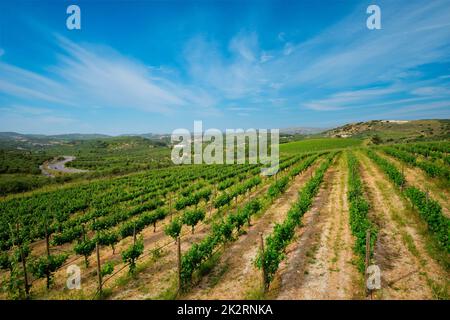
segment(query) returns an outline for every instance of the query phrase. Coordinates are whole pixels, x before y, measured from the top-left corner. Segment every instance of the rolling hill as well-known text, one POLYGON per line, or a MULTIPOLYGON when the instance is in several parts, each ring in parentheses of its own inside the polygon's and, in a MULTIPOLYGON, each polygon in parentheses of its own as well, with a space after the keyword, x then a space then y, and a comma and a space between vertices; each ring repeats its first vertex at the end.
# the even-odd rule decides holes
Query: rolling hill
POLYGON ((413 120, 409 121, 405 120, 375 120, 364 122, 351 123, 323 132, 323 135, 327 137, 335 137, 348 138, 348 137, 364 139, 378 136, 381 140, 381 142, 393 142, 441 139, 450 139, 450 119, 444 119, 442 120, 413 120))

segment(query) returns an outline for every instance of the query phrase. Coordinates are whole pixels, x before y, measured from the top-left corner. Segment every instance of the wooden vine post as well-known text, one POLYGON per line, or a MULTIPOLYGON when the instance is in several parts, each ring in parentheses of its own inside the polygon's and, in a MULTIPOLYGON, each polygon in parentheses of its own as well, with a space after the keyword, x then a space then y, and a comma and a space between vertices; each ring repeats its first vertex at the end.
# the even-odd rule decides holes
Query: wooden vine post
POLYGON ((101 297, 102 295, 102 281, 101 266, 99 249, 98 240, 96 243, 96 250, 97 266, 98 284, 98 291, 101 297))
POLYGON ((173 218, 171 204, 172 206, 172 194, 169 194, 169 210, 170 220, 172 223, 173 218))
MULTIPOLYGON (((49 238, 48 230, 47 219, 45 215, 44 227, 45 231, 46 245, 47 258, 50 259, 50 255, 49 238)), ((50 279, 50 275, 47 271, 46 275, 47 283, 47 290, 49 287, 50 279)), ((83 227, 83 234, 84 232, 84 225, 83 227)))
POLYGON ((22 263, 24 274, 24 283, 26 296, 27 300, 29 298, 29 294, 30 286, 28 282, 28 280, 25 256, 23 251, 22 244, 20 247, 20 251, 22 263))
POLYGON ((178 275, 177 290, 177 294, 180 294, 181 292, 182 287, 181 278, 181 239, 179 235, 177 238, 177 271, 178 275))
MULTIPOLYGON (((18 241, 19 250, 21 258, 22 265, 24 274, 24 282, 26 298, 28 299, 29 298, 29 294, 30 286, 28 282, 28 278, 26 264, 26 258, 24 253, 22 244, 18 241)), ((19 226, 18 222, 16 226, 17 230, 17 235, 19 235, 19 226)), ((10 225, 10 229, 12 232, 12 229, 10 225)))
POLYGON ((83 241, 86 241, 86 235, 85 226, 83 222, 82 227, 82 231, 83 241))
MULTIPOLYGON (((83 242, 86 242, 87 239, 85 227, 85 226, 84 222, 81 226, 82 226, 82 232, 83 242)), ((84 259, 86 268, 88 267, 88 256, 84 255, 84 259)))
POLYGON ((212 210, 214 202, 215 196, 216 198, 217 191, 217 187, 215 184, 212 196, 210 201, 209 214, 209 218, 211 218, 212 214, 212 210))
POLYGON ((262 265, 261 271, 262 269, 261 276, 263 292, 266 293, 266 292, 268 288, 266 272, 263 259, 264 255, 264 242, 263 235, 264 234, 260 233, 260 243, 261 259, 261 267, 262 265))
MULTIPOLYGON (((49 239, 47 221, 47 215, 46 213, 44 220, 45 241, 45 243, 47 251, 47 259, 50 260, 50 247, 49 243, 50 243, 49 239)), ((47 284, 47 289, 51 288, 50 287, 50 273, 48 272, 46 272, 47 284)), ((83 231, 84 233, 84 228, 83 231)))
POLYGON ((48 229, 47 216, 45 216, 45 222, 44 220, 45 227, 44 225, 45 231, 46 247, 47 257, 51 256, 50 255, 49 237, 48 229))

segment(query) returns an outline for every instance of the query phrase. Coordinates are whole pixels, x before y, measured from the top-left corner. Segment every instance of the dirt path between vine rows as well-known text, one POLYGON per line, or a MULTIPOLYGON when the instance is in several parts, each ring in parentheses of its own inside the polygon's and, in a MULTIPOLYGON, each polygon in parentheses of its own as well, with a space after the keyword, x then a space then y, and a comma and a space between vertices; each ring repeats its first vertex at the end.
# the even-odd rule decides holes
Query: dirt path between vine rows
POLYGON ((408 185, 419 187, 421 190, 429 192, 430 197, 441 204, 443 214, 450 218, 450 191, 444 187, 440 187, 439 184, 438 179, 432 178, 426 175, 426 173, 419 168, 409 166, 405 164, 391 156, 387 155, 382 152, 377 153, 396 165, 397 168, 404 173, 408 185))
POLYGON ((406 200, 400 196, 398 191, 379 168, 367 156, 360 153, 359 157, 361 165, 361 175, 372 207, 371 218, 377 225, 379 229, 374 258, 375 262, 381 269, 381 289, 375 293, 374 298, 379 299, 435 299, 435 292, 444 286, 448 275, 444 269, 433 259, 429 255, 425 248, 426 244, 420 233, 421 224, 416 213, 411 211, 406 200))
POLYGON ((257 291, 261 284, 261 272, 255 267, 254 262, 257 255, 260 243, 260 234, 262 233, 264 238, 271 233, 275 224, 282 222, 285 218, 289 210, 298 197, 298 192, 305 183, 310 179, 311 175, 317 168, 320 163, 320 160, 316 162, 304 172, 295 177, 293 182, 288 188, 267 210, 238 240, 225 249, 219 261, 207 276, 203 277, 199 284, 182 298, 191 299, 242 299, 251 298, 251 293, 257 291))
POLYGON ((353 249, 354 241, 350 231, 347 195, 347 165, 346 158, 342 154, 334 165, 330 168, 324 177, 324 181, 318 195, 315 199, 312 207, 303 218, 303 226, 296 233, 297 240, 288 247, 287 259, 281 265, 278 277, 278 287, 274 285, 274 297, 285 300, 300 299, 352 299, 360 292, 360 276, 352 262, 354 258, 353 249))

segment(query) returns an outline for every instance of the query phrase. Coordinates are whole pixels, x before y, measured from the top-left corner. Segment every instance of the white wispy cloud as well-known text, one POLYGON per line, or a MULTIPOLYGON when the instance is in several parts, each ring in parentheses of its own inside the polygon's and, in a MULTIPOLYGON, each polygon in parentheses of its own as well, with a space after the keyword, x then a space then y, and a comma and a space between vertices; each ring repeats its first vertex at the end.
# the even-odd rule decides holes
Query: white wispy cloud
MULTIPOLYGON (((413 68, 427 63, 448 61, 449 41, 450 37, 449 14, 449 2, 436 0, 432 2, 410 1, 406 3, 397 1, 381 1, 378 5, 382 8, 383 30, 368 30, 365 25, 365 17, 360 15, 364 7, 359 8, 352 14, 316 37, 307 42, 298 44, 291 56, 298 63, 292 64, 295 74, 290 85, 305 83, 333 87, 358 84, 362 85, 374 83, 378 81, 396 81, 398 75, 413 68)), ((288 63, 285 58, 280 64, 288 63)))
POLYGON ((214 92, 222 99, 229 99, 250 98, 255 95, 259 94, 264 86, 264 74, 260 59, 255 58, 261 56, 261 51, 259 47, 256 35, 253 33, 246 34, 240 33, 230 40, 228 48, 231 57, 227 57, 222 53, 214 42, 201 37, 196 37, 190 40, 186 46, 184 53, 184 57, 186 62, 186 68, 193 83, 198 86, 214 92))
POLYGON ((260 57, 260 62, 263 63, 272 59, 274 56, 271 55, 266 53, 267 52, 263 52, 260 57))
POLYGON ((423 87, 417 88, 412 91, 412 94, 424 96, 432 96, 436 97, 441 96, 450 96, 450 88, 446 87, 438 86, 430 86, 428 87, 423 87))
MULTIPOLYGON (((383 30, 368 30, 365 23, 365 8, 362 4, 351 14, 309 40, 299 43, 285 42, 285 33, 280 33, 278 37, 282 44, 279 49, 267 51, 260 47, 257 36, 253 33, 240 32, 236 37, 230 40, 229 50, 230 56, 223 54, 215 43, 201 38, 192 38, 185 53, 189 72, 197 85, 215 90, 218 96, 227 99, 247 99, 251 101, 258 97, 267 104, 281 94, 289 101, 317 111, 342 110, 349 104, 370 103, 370 99, 385 98, 390 94, 407 92, 402 89, 376 89, 381 82, 387 87, 411 82, 421 77, 422 73, 414 69, 425 64, 448 61, 450 48, 450 30, 448 10, 450 5, 447 1, 438 0, 428 3, 413 1, 406 2, 392 1, 381 1, 383 24, 383 30), (342 92, 323 97, 323 92, 313 93, 317 87, 342 92), (362 91, 358 87, 375 87, 375 90, 362 91)), ((418 89, 413 94, 425 93, 428 89, 418 89)), ((437 94, 436 90, 431 94, 437 94)))
POLYGON ((291 54, 294 50, 295 48, 293 44, 289 42, 287 43, 286 43, 283 50, 283 54, 287 56, 291 54))
POLYGON ((436 101, 432 102, 413 104, 409 104, 406 106, 394 109, 390 111, 384 112, 378 114, 379 118, 394 117, 410 117, 412 114, 423 111, 422 115, 433 114, 441 115, 446 113, 442 111, 448 110, 450 107, 450 101, 436 101))
POLYGON ((232 111, 246 111, 250 112, 251 111, 260 111, 260 108, 252 107, 246 107, 230 106, 232 107, 228 107, 227 110, 232 111))
POLYGON ((48 114, 52 112, 52 110, 47 108, 35 107, 23 105, 11 105, 13 106, 5 107, 1 107, 0 109, 4 112, 8 112, 26 115, 39 115, 48 114))
POLYGON ((210 108, 214 103, 214 98, 205 91, 182 84, 163 77, 153 77, 152 70, 140 62, 124 56, 111 48, 76 44, 67 39, 56 35, 56 42, 62 50, 57 64, 48 67, 49 72, 44 75, 29 71, 0 61, 0 92, 17 98, 50 102, 61 105, 87 107, 99 105, 111 108, 131 108, 139 110, 161 113, 173 113, 177 108, 204 107, 210 108))
POLYGON ((47 114, 34 114, 14 112, 4 112, 0 118, 0 127, 5 131, 14 131, 30 133, 42 133, 44 127, 46 133, 50 134, 55 133, 67 132, 67 125, 74 125, 81 131, 86 124, 70 117, 47 114))
POLYGON ((355 105, 364 104, 371 99, 378 98, 384 98, 384 96, 398 92, 398 90, 393 88, 375 88, 371 89, 357 90, 351 91, 339 92, 335 93, 330 96, 323 99, 315 100, 302 104, 306 108, 318 111, 324 111, 341 110, 355 105))

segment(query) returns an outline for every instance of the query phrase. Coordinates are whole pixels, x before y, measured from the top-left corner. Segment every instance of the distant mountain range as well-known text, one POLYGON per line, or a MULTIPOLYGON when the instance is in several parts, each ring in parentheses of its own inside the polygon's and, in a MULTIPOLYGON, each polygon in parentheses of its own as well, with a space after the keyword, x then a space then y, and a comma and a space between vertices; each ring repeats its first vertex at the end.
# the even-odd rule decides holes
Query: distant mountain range
POLYGON ((149 133, 141 134, 124 134, 117 136, 108 135, 104 134, 85 134, 75 133, 55 135, 31 134, 23 134, 15 132, 0 132, 0 140, 32 141, 36 142, 40 142, 52 140, 59 141, 74 141, 104 139, 110 138, 125 137, 139 137, 146 138, 151 140, 155 140, 160 139, 166 137, 170 137, 169 134, 165 135, 149 133))
MULTIPOLYGON (((284 135, 316 135, 330 137, 338 137, 345 138, 350 137, 361 138, 365 138, 376 135, 393 140, 415 139, 439 137, 449 138, 450 132, 450 119, 442 120, 375 120, 363 122, 351 123, 331 129, 308 127, 293 127, 280 129, 280 133, 284 135)), ((156 134, 152 133, 136 134, 123 134, 119 136, 114 136, 102 134, 82 134, 78 133, 54 135, 30 134, 24 134, 13 132, 0 132, 0 145, 23 144, 41 146, 59 144, 72 141, 97 140, 131 137, 140 137, 151 140, 169 142, 170 138, 170 134, 156 134)))
MULTIPOLYGON (((133 134, 122 134, 118 136, 114 136, 110 135, 92 133, 94 134, 85 134, 75 133, 55 135, 33 134, 25 134, 14 132, 0 132, 0 140, 32 141, 41 142, 44 140, 71 141, 78 140, 89 140, 109 138, 120 137, 140 137, 152 140, 164 139, 165 138, 170 138, 170 134, 157 134, 153 133, 133 134)), ((287 134, 299 134, 306 135, 319 133, 327 129, 320 128, 304 127, 292 127, 290 128, 280 129, 280 133, 287 134)))
POLYGON ((68 141, 79 140, 86 140, 97 139, 108 138, 112 136, 101 134, 81 134, 77 133, 69 134, 54 135, 32 134, 24 134, 13 132, 0 132, 0 139, 7 140, 64 140, 68 141))

